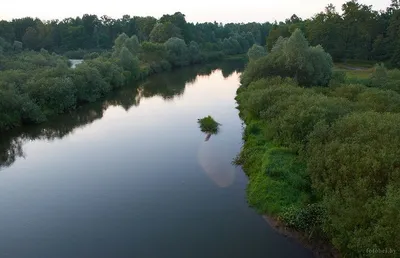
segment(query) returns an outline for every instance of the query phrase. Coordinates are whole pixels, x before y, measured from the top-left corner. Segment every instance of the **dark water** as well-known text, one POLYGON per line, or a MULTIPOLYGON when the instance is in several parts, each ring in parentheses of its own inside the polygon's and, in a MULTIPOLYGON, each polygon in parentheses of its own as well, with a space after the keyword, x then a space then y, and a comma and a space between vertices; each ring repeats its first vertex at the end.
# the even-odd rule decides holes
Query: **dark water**
POLYGON ((247 206, 245 198, 246 177, 240 169, 232 166, 231 161, 240 149, 242 128, 234 100, 235 93, 238 86, 238 63, 224 63, 219 65, 183 69, 169 74, 155 76, 139 85, 125 88, 102 101, 88 105, 70 114, 62 116, 52 122, 15 131, 9 135, 1 135, 0 143, 0 257, 33 258, 80 258, 125 257, 150 258, 157 257, 231 258, 252 257, 256 258, 293 257, 311 257, 310 253, 293 241, 279 235, 269 227, 263 219, 247 206), (206 141, 197 124, 197 119, 211 114, 222 125, 220 133, 206 141))

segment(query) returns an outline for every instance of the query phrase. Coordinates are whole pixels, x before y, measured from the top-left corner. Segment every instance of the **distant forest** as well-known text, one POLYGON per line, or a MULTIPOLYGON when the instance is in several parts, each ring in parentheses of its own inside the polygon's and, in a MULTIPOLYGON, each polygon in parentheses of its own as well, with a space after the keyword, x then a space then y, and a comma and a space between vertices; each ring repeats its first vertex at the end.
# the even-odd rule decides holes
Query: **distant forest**
POLYGON ((385 10, 377 11, 370 6, 359 3, 354 0, 344 3, 341 7, 342 11, 340 15, 336 7, 330 4, 321 12, 309 19, 303 20, 295 14, 283 22, 267 23, 229 23, 224 25, 216 22, 200 23, 190 23, 186 21, 185 15, 179 12, 172 15, 165 15, 158 19, 151 17, 141 17, 125 15, 119 19, 113 19, 105 15, 100 17, 93 15, 86 14, 81 17, 47 21, 28 17, 9 21, 0 21, 0 36, 6 42, 0 42, 0 46, 11 45, 20 41, 25 49, 38 50, 43 49, 60 53, 81 49, 90 50, 110 49, 119 34, 136 35, 140 42, 147 41, 158 43, 163 43, 171 37, 183 38, 186 43, 194 41, 201 45, 202 49, 211 50, 219 50, 231 42, 224 42, 225 39, 234 38, 240 43, 245 40, 271 48, 280 36, 287 37, 298 27, 302 30, 310 44, 315 45, 320 44, 332 56, 335 61, 343 61, 347 59, 387 61, 394 67, 400 67, 400 8, 399 0, 392 0, 392 4, 385 10))
POLYGON ((184 14, 177 12, 172 15, 164 15, 158 20, 153 17, 141 17, 125 15, 120 19, 113 19, 109 17, 85 14, 81 17, 71 18, 61 20, 43 21, 29 17, 7 21, 0 21, 0 35, 6 43, 12 44, 21 42, 24 48, 35 50, 44 49, 60 53, 81 49, 96 51, 94 50, 110 49, 118 35, 124 33, 130 36, 137 35, 139 42, 163 43, 174 37, 184 39, 187 44, 193 41, 201 44, 202 49, 210 51, 217 51, 230 45, 239 43, 241 47, 247 49, 254 43, 265 45, 268 33, 272 25, 268 23, 262 24, 257 23, 237 24, 202 23, 193 24, 186 21, 184 14))

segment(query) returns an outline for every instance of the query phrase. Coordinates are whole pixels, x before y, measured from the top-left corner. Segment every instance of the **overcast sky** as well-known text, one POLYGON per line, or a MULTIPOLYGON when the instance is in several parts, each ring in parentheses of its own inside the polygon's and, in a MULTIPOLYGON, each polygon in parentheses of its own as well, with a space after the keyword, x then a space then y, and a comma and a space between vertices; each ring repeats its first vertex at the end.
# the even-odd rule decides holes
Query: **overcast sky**
MULTIPOLYGON (((251 1, 235 0, 202 0, 198 1, 182 0, 141 0, 137 1, 127 0, 69 0, 65 1, 37 0, 3 0, 0 9, 0 19, 4 19, 9 20, 13 18, 19 18, 28 16, 35 17, 46 20, 80 16, 86 13, 100 16, 105 15, 118 18, 125 14, 133 16, 153 16, 158 18, 167 13, 171 14, 177 11, 183 12, 186 16, 187 21, 194 22, 216 21, 225 23, 228 22, 251 22, 282 21, 289 17, 294 13, 303 18, 308 18, 323 10, 327 4, 332 3, 340 10, 344 0, 255 0, 251 1)), ((358 0, 361 3, 372 5, 374 10, 383 10, 390 5, 391 0, 358 0)))

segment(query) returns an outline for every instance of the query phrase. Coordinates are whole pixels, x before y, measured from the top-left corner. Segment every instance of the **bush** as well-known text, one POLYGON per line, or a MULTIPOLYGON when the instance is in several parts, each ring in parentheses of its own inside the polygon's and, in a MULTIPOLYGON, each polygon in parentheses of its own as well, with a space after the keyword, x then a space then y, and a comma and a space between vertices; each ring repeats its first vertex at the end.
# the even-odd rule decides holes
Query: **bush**
POLYGON ((86 61, 87 65, 94 68, 99 71, 99 72, 106 83, 110 84, 114 89, 122 87, 125 83, 126 78, 124 77, 122 68, 115 63, 118 63, 114 60, 101 57, 102 58, 97 58, 92 60, 86 61))
POLYGON ((200 128, 202 132, 215 134, 218 133, 220 124, 215 121, 211 116, 208 116, 201 119, 198 119, 198 122, 200 126, 200 128))
POLYGON ((400 194, 398 190, 400 185, 400 153, 398 147, 400 143, 400 130, 398 126, 400 122, 400 114, 366 112, 362 113, 355 113, 339 119, 330 127, 321 123, 310 137, 308 166, 313 184, 323 197, 328 219, 324 225, 325 230, 331 237, 334 244, 341 250, 351 256, 362 256, 365 249, 371 247, 382 248, 389 247, 396 249, 400 248, 399 242, 392 241, 398 236, 399 226, 397 222, 400 217, 399 206, 400 194), (397 202, 396 212, 393 205, 397 202))
POLYGON ((55 77, 53 78, 43 77, 37 79, 35 78, 27 83, 27 92, 32 100, 41 107, 44 111, 45 115, 49 115, 62 113, 66 110, 70 108, 75 106, 76 102, 76 90, 72 81, 70 77, 55 77))
POLYGON ((20 125, 23 123, 37 123, 42 122, 46 119, 44 115, 36 104, 31 101, 27 95, 22 95, 18 94, 15 90, 9 89, 0 89, 0 131, 8 130, 20 125))
POLYGON ((110 91, 111 87, 102 77, 98 70, 89 66, 88 64, 82 63, 81 65, 77 66, 77 68, 73 70, 72 79, 76 90, 77 98, 78 102, 92 102, 98 99, 106 93, 110 91))
POLYGON ((294 229, 308 233, 310 238, 315 231, 321 234, 322 228, 326 220, 326 213, 325 209, 321 204, 317 203, 312 203, 314 204, 309 204, 303 207, 290 206, 284 209, 280 216, 280 218, 285 224, 294 229))

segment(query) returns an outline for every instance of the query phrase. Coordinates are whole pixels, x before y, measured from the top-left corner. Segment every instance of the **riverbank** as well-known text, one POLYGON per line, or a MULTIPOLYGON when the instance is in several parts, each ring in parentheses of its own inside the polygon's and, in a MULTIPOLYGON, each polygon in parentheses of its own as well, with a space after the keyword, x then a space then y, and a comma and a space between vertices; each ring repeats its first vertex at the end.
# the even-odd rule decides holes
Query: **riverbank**
MULTIPOLYGON (((312 251, 315 257, 328 258, 339 258, 340 254, 332 245, 321 230, 322 215, 316 203, 315 197, 311 189, 311 183, 308 176, 305 163, 292 148, 280 146, 271 136, 271 125, 256 117, 254 102, 250 104, 246 103, 251 96, 246 93, 247 89, 239 87, 236 98, 238 105, 239 115, 246 125, 243 134, 244 146, 234 162, 241 166, 249 179, 247 190, 247 198, 249 205, 257 210, 274 230, 283 236, 293 239, 312 251)), ((260 95, 251 94, 252 99, 260 104, 260 95)), ((283 84, 285 80, 277 79, 275 83, 283 84)), ((295 83, 289 80, 285 83, 295 83)), ((254 88, 250 87, 250 93, 254 88)))
POLYGON ((348 83, 346 76, 341 81, 334 76, 328 87, 313 86, 308 88, 300 87, 295 80, 267 76, 249 81, 247 85, 238 89, 236 98, 240 115, 246 126, 243 133, 244 144, 235 164, 241 165, 248 177, 247 196, 248 204, 262 214, 267 214, 271 218, 276 218, 279 223, 269 221, 285 234, 289 234, 301 240, 310 238, 309 247, 323 256, 331 250, 321 239, 334 245, 340 255, 352 257, 377 257, 367 251, 373 246, 380 250, 396 250, 400 248, 399 243, 395 241, 398 231, 399 210, 396 201, 399 195, 397 190, 400 183, 398 179, 399 168, 392 165, 397 164, 399 155, 398 128, 400 121, 400 93, 394 86, 398 84, 398 70, 387 71, 383 66, 376 66, 366 85, 348 83))
POLYGON ((39 124, 52 119, 57 116, 75 109, 85 104, 99 100, 109 93, 125 86, 135 84, 153 75, 193 65, 206 64, 227 60, 232 61, 245 61, 247 57, 243 54, 228 56, 224 55, 222 51, 218 52, 203 52, 191 53, 195 56, 176 56, 170 57, 166 56, 166 50, 155 58, 150 50, 145 48, 146 44, 144 44, 140 54, 134 57, 135 49, 131 52, 124 48, 125 53, 118 53, 118 49, 114 49, 114 53, 105 53, 92 59, 88 59, 79 65, 70 67, 68 59, 64 57, 52 54, 44 50, 39 52, 27 51, 20 53, 10 53, 0 57, 3 65, 0 75, 0 132, 5 132, 24 125, 33 124, 39 124))
POLYGON ((300 243, 305 247, 309 249, 313 253, 316 258, 339 258, 341 257, 339 253, 329 242, 321 240, 315 239, 310 240, 308 236, 304 232, 298 231, 288 227, 288 226, 277 218, 268 215, 267 213, 263 215, 264 220, 268 223, 270 227, 280 234, 284 236, 292 239, 300 243))

